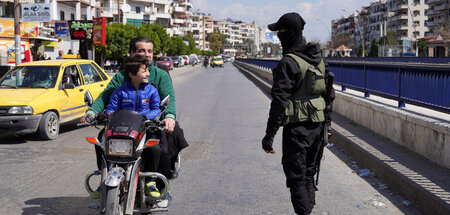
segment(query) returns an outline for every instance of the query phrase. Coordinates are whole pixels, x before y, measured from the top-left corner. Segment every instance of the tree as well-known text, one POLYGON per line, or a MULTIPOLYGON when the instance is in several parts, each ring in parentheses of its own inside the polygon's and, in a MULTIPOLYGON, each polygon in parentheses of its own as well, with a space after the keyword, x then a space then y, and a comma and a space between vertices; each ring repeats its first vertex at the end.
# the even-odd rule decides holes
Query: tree
POLYGON ((172 36, 174 37, 170 38, 170 42, 169 42, 167 54, 170 55, 184 55, 188 54, 188 50, 189 48, 184 42, 182 38, 178 36, 172 36))
POLYGON ((186 35, 181 38, 185 41, 188 41, 189 42, 188 49, 188 54, 189 54, 195 53, 195 48, 196 44, 194 39, 193 39, 192 35, 186 35))
POLYGON ((450 38, 450 21, 445 21, 437 27, 433 29, 434 35, 440 35, 444 38, 450 38))
POLYGON ((129 43, 132 38, 136 37, 136 33, 138 29, 138 27, 129 24, 125 25, 118 23, 114 23, 112 24, 106 25, 105 29, 106 41, 105 45, 96 45, 96 52, 100 54, 101 62, 104 62, 106 58, 120 58, 128 53, 129 49, 129 43))
POLYGON ((362 51, 363 51, 364 48, 364 53, 367 53, 365 49, 364 47, 363 49, 363 45, 362 42, 361 42, 358 49, 358 55, 359 57, 363 57, 362 51))
POLYGON ((368 56, 371 57, 378 57, 378 51, 379 41, 375 41, 375 39, 374 39, 371 44, 370 52, 369 52, 368 56))
POLYGON ((336 35, 332 38, 333 42, 333 48, 336 48, 342 45, 344 45, 349 48, 352 49, 356 48, 355 47, 355 39, 350 37, 350 35, 345 33, 336 35))
POLYGON ((428 51, 426 42, 422 39, 421 39, 417 41, 418 48, 419 50, 419 55, 417 56, 423 57, 427 57, 428 55, 428 51))
POLYGON ((388 31, 386 34, 386 36, 381 38, 379 42, 379 44, 395 46, 395 45, 399 45, 399 42, 396 36, 395 37, 395 32, 392 31, 388 31))
POLYGON ((223 47, 223 43, 224 45, 226 42, 226 37, 223 35, 217 32, 215 32, 207 35, 207 40, 210 44, 211 49, 214 54, 219 54, 219 53, 223 47))

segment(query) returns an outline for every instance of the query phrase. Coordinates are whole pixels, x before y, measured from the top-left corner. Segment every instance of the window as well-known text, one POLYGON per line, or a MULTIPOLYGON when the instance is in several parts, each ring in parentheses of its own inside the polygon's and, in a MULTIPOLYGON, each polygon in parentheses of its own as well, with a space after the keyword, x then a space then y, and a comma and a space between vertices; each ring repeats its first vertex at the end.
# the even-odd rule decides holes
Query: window
POLYGON ((65 15, 64 11, 60 11, 60 20, 65 20, 65 15))
POLYGON ((139 14, 141 13, 141 7, 136 7, 136 13, 139 14))
POLYGON ((71 13, 71 14, 70 17, 71 15, 71 20, 75 20, 75 14, 71 13))
POLYGON ((69 80, 76 86, 80 86, 81 84, 81 79, 76 66, 74 65, 70 66, 67 66, 65 69, 65 71, 63 76, 63 80, 67 77, 69 77, 69 80))
POLYGON ((80 67, 83 74, 85 80, 85 84, 89 84, 102 81, 101 77, 99 75, 95 69, 94 69, 92 65, 88 64, 80 64, 80 67))
POLYGON ((97 70, 100 75, 101 76, 103 80, 107 80, 107 79, 106 75, 105 75, 97 64, 92 64, 97 70))
POLYGON ((420 4, 420 0, 414 0, 414 3, 415 5, 420 4))

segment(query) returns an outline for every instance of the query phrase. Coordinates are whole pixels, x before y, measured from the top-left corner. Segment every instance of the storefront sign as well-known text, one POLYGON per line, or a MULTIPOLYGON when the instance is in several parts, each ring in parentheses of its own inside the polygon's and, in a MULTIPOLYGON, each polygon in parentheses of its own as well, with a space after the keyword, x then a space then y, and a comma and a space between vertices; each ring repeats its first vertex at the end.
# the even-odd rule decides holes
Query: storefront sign
POLYGON ((39 4, 21 4, 22 12, 22 22, 49 22, 51 21, 50 8, 50 4, 48 3, 41 3, 39 4))
POLYGON ((105 45, 106 38, 105 37, 105 28, 106 18, 104 17, 97 17, 99 18, 94 18, 93 23, 93 44, 96 45, 105 45))
POLYGON ((42 41, 43 44, 47 47, 56 47, 58 44, 58 42, 56 41, 42 41))
MULTIPOLYGON (((7 55, 9 65, 10 64, 15 64, 15 43, 14 38, 0 38, 0 55, 7 55)), ((29 62, 31 61, 30 52, 29 48, 30 48, 29 42, 28 39, 22 39, 21 46, 22 63, 29 62)))
POLYGON ((69 26, 71 39, 75 40, 78 39, 85 39, 90 40, 92 39, 93 23, 91 20, 77 20, 75 21, 69 21, 69 26))
POLYGON ((69 26, 67 22, 55 22, 55 35, 67 35, 69 32, 69 26))
MULTIPOLYGON (((21 37, 37 37, 38 35, 38 23, 36 22, 29 22, 25 23, 20 23, 20 33, 21 37)), ((13 37, 15 36, 14 31, 14 21, 12 20, 0 20, 0 36, 5 37, 13 37)))

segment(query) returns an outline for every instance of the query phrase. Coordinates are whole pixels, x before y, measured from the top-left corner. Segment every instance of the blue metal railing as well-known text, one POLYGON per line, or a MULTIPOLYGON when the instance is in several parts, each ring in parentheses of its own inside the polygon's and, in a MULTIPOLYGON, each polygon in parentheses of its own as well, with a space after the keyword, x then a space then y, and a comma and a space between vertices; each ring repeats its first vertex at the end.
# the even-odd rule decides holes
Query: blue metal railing
MULTIPOLYGON (((379 62, 355 62, 328 60, 329 70, 335 74, 335 83, 341 85, 344 92, 347 87, 359 91, 364 92, 365 97, 369 97, 371 93, 383 97, 398 100, 398 107, 403 107, 408 103, 450 113, 450 64, 445 64, 427 65, 415 64, 391 63, 382 64, 379 62)), ((267 68, 274 68, 278 62, 277 60, 241 59, 236 60, 267 68)))
POLYGON ((362 58, 358 57, 354 58, 336 58, 326 57, 328 58, 324 58, 328 61, 352 61, 365 62, 363 61, 370 62, 393 62, 414 63, 433 63, 446 64, 444 63, 450 64, 450 57, 437 58, 431 57, 368 57, 362 58))

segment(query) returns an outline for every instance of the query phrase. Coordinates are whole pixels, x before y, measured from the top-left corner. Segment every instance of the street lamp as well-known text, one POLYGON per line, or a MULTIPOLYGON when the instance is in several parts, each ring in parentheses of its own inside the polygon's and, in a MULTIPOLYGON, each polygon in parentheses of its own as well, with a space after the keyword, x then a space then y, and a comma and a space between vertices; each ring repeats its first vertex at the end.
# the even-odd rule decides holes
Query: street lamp
POLYGON ((407 1, 405 0, 403 0, 403 1, 407 6, 410 13, 411 18, 412 22, 412 25, 414 29, 414 31, 411 37, 411 42, 414 36, 415 41, 416 53, 416 57, 418 57, 418 49, 417 40, 416 29, 416 25, 414 21, 413 11, 411 10, 407 1))
POLYGON ((323 21, 319 19, 315 19, 322 24, 326 29, 329 33, 330 34, 331 46, 331 54, 333 57, 333 51, 334 47, 333 44, 333 40, 331 32, 323 21))
POLYGON ((359 25, 358 20, 354 15, 344 9, 340 9, 343 11, 347 13, 354 18, 354 20, 359 32, 360 32, 360 36, 362 41, 361 45, 362 43, 362 57, 366 56, 365 55, 365 44, 364 46, 365 41, 363 35, 363 34, 359 25))

